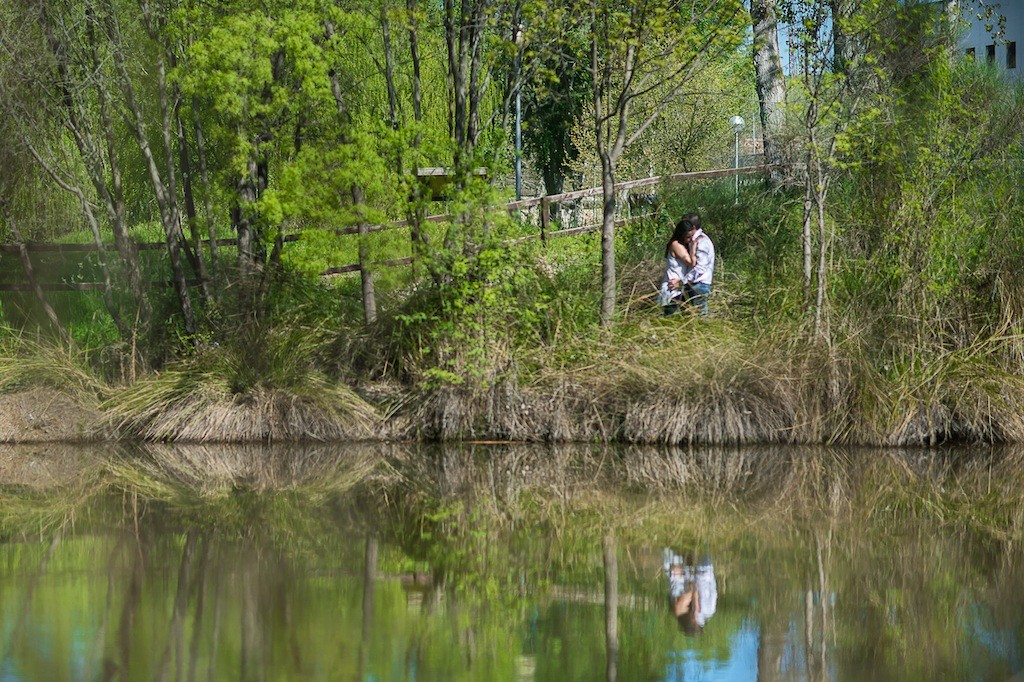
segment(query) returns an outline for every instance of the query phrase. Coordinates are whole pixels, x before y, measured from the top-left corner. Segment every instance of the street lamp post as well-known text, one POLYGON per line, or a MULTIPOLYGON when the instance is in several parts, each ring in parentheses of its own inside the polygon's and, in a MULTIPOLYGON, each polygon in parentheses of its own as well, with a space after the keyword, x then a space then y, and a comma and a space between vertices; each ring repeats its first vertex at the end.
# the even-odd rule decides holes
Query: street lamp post
POLYGON ((521 96, 521 87, 517 86, 515 97, 515 156, 514 163, 515 177, 515 192, 516 200, 522 199, 522 129, 521 96))
MULTIPOLYGON (((515 151, 514 166, 515 178, 515 194, 516 200, 522 199, 522 114, 521 95, 522 83, 518 82, 516 86, 515 97, 515 151)), ((515 34, 516 53, 514 69, 517 77, 521 82, 521 60, 519 52, 523 39, 523 28, 521 24, 516 27, 515 34)))
POLYGON ((734 151, 734 169, 736 170, 735 179, 735 204, 738 204, 739 182, 738 167, 739 169, 739 135, 745 126, 745 120, 741 117, 737 115, 729 118, 729 124, 733 131, 735 136, 734 151))

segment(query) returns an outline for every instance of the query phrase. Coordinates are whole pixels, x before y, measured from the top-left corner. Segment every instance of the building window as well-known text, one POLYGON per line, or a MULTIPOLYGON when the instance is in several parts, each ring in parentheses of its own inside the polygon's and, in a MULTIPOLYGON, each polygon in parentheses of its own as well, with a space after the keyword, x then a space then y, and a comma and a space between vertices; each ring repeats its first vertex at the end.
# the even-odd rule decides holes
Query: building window
POLYGON ((986 46, 986 60, 991 63, 994 63, 995 59, 995 44, 990 44, 986 46))
POLYGON ((971 47, 967 48, 965 53, 966 57, 973 60, 975 56, 976 51, 974 47, 971 47))
POLYGON ((1016 54, 1016 43, 1012 41, 1007 43, 1006 69, 1015 69, 1017 65, 1016 54))

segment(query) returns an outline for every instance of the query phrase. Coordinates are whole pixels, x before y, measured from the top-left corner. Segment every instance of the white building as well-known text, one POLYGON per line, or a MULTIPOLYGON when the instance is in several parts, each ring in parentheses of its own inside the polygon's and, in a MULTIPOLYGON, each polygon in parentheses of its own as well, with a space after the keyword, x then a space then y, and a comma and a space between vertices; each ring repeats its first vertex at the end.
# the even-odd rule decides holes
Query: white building
POLYGON ((961 39, 961 44, 965 54, 979 60, 987 60, 1005 71, 1011 76, 1019 79, 1024 68, 1024 55, 1018 55, 1018 46, 1024 49, 1024 0, 1003 0, 995 11, 1005 17, 1004 34, 998 41, 991 35, 997 30, 996 17, 990 20, 977 18, 977 6, 972 2, 962 2, 963 16, 969 27, 961 39), (986 24, 992 24, 992 30, 987 30, 986 24))

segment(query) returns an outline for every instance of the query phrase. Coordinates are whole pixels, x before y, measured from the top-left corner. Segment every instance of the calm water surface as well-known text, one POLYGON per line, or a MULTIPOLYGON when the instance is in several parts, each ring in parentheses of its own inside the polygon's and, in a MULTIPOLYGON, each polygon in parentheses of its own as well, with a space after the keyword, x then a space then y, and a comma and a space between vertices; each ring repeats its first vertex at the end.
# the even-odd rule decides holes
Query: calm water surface
POLYGON ((176 448, 107 452, 4 451, 0 547, 0 680, 725 680, 1008 679, 1024 669, 1024 565, 1019 548, 1021 520, 1022 455, 1009 451, 888 452, 783 449, 717 451, 480 446, 446 450, 392 447, 274 449, 176 448), (664 560, 667 546, 686 564, 710 563, 715 584, 701 583, 700 626, 674 614, 664 560))

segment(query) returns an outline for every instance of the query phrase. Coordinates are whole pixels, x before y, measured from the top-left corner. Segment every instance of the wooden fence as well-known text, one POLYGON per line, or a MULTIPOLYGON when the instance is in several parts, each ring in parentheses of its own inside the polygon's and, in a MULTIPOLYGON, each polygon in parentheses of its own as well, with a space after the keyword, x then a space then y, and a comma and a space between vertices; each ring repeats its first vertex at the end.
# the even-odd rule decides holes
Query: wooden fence
MULTIPOLYGON (((593 206, 585 224, 563 229, 552 230, 552 207, 560 207, 564 204, 574 204, 574 222, 579 223, 580 200, 602 196, 602 187, 597 187, 576 191, 509 202, 505 208, 512 216, 539 213, 539 233, 510 240, 512 244, 537 239, 545 241, 552 238, 573 236, 593 231, 601 227, 601 205, 593 206)), ((769 167, 763 165, 727 169, 682 173, 662 177, 657 176, 615 184, 616 194, 622 195, 638 189, 657 186, 665 182, 712 179, 765 172, 769 167)), ((27 243, 23 244, 0 244, 0 253, 20 253, 23 248, 30 254, 91 252, 115 250, 115 244, 75 243, 27 243)), ((38 283, 39 288, 45 291, 89 291, 102 290, 105 285, 101 282, 62 282, 58 283, 38 283)), ((321 277, 360 271, 361 265, 357 263, 330 267, 321 272, 321 277)), ((391 267, 409 264, 413 259, 407 257, 370 263, 367 268, 391 267)), ((409 228, 409 221, 401 220, 382 225, 369 226, 370 232, 409 228)), ((32 291, 33 287, 27 283, 0 283, 0 291, 32 291)), ((202 240, 201 245, 206 247, 237 246, 237 239, 202 240)), ((141 251, 166 249, 165 242, 139 242, 135 247, 141 251)), ((359 233, 359 227, 329 229, 335 235, 353 235, 359 233)), ((425 222, 444 222, 450 219, 449 213, 424 217, 425 222)), ((283 242, 295 242, 301 238, 301 233, 290 233, 283 236, 283 242)), ((150 282, 150 286, 173 286, 170 280, 150 282)), ((616 219, 617 225, 627 222, 633 217, 628 214, 623 218, 616 219)), ((618 207, 629 207, 628 200, 616 202, 618 207)), ((189 279, 188 284, 194 286, 200 283, 199 279, 189 279)))

